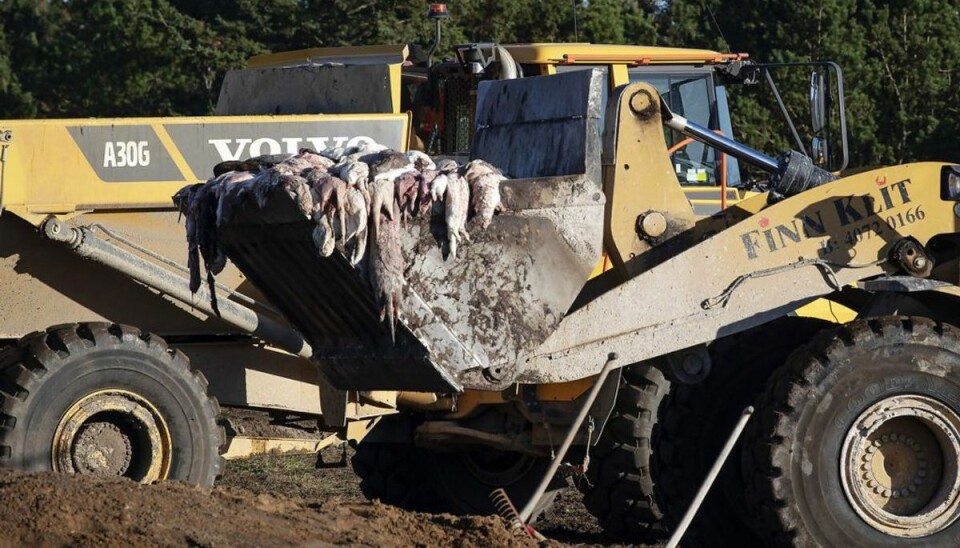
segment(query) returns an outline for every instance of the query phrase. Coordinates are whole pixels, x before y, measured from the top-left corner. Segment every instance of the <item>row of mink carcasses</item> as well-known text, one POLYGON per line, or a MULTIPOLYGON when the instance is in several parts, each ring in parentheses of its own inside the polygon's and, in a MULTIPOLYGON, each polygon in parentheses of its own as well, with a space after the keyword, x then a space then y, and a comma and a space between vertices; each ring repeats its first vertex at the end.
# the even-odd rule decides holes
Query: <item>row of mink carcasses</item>
POLYGON ((226 266, 226 257, 217 237, 218 227, 229 221, 235 211, 245 200, 252 199, 262 208, 272 190, 279 187, 289 195, 306 218, 314 221, 313 238, 319 252, 325 258, 338 251, 367 276, 373 289, 382 320, 387 319, 393 335, 397 312, 403 294, 405 262, 400 245, 400 229, 408 219, 422 215, 441 215, 447 228, 443 251, 448 258, 455 259, 462 243, 470 239, 465 225, 470 215, 477 216, 480 228, 486 228, 500 204, 499 184, 505 178, 497 168, 482 160, 474 160, 462 166, 449 159, 434 160, 420 150, 402 153, 372 142, 358 147, 328 149, 318 152, 306 148, 295 155, 273 155, 217 164, 211 180, 182 188, 173 198, 186 220, 190 288, 195 293, 201 285, 200 263, 202 259, 206 271, 213 309, 219 315, 214 287, 214 278, 226 266))

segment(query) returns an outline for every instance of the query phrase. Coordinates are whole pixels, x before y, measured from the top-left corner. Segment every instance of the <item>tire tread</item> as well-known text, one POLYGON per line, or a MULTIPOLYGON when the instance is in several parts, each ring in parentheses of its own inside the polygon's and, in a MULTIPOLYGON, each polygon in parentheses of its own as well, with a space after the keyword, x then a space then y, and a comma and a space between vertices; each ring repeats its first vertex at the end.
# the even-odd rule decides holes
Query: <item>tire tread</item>
POLYGON ((180 351, 171 351, 162 338, 130 326, 102 323, 74 323, 53 326, 45 331, 31 333, 22 338, 14 345, 0 352, 0 444, 0 467, 7 466, 14 449, 14 439, 20 422, 27 410, 31 392, 38 390, 47 376, 65 367, 69 357, 103 347, 131 346, 161 358, 183 383, 195 402, 201 402, 199 419, 206 425, 205 431, 209 433, 209 446, 217 449, 216 457, 209 459, 208 468, 198 474, 198 483, 210 487, 223 470, 223 459, 221 454, 225 448, 226 441, 223 429, 216 423, 219 412, 219 404, 215 398, 206 396, 208 384, 201 372, 192 369, 186 356, 180 351))
POLYGON ((652 442, 660 427, 661 405, 670 389, 670 384, 659 369, 647 363, 639 363, 624 368, 613 411, 595 448, 585 478, 577 484, 583 493, 585 508, 597 518, 607 536, 638 542, 655 542, 667 536, 662 522, 663 512, 655 494, 655 485, 658 478, 654 456, 655 451, 670 449, 658 447, 652 442))
POLYGON ((792 356, 788 362, 771 376, 766 389, 756 400, 757 415, 744 432, 745 446, 752 449, 744 454, 744 469, 753 471, 746 487, 747 502, 758 531, 772 546, 816 546, 817 542, 804 528, 797 504, 791 504, 792 478, 783 471, 791 466, 792 451, 789 441, 793 439, 801 411, 812 398, 820 381, 831 372, 836 362, 845 358, 852 349, 869 349, 882 344, 902 344, 923 340, 940 347, 947 338, 960 342, 960 329, 925 318, 913 317, 882 317, 856 321, 819 334, 792 356))

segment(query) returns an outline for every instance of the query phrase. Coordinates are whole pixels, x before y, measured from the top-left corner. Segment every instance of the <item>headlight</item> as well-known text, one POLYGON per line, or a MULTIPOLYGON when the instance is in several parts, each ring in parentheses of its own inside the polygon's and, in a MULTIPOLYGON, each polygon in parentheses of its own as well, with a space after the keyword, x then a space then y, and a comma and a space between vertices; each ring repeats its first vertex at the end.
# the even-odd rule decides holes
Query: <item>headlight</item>
POLYGON ((942 170, 941 195, 941 199, 952 201, 960 201, 960 166, 955 165, 951 166, 945 166, 942 170))

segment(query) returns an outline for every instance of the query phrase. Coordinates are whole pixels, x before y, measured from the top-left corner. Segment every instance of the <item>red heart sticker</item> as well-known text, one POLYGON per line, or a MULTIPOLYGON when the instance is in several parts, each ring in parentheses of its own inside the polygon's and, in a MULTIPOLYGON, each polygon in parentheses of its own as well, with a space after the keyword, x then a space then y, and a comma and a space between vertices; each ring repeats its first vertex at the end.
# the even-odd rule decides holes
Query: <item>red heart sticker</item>
POLYGON ((875 180, 876 186, 881 187, 885 185, 888 179, 884 176, 878 176, 875 180))
POLYGON ((761 228, 765 228, 770 225, 769 224, 770 222, 768 218, 764 217, 765 218, 761 218, 758 222, 761 228))

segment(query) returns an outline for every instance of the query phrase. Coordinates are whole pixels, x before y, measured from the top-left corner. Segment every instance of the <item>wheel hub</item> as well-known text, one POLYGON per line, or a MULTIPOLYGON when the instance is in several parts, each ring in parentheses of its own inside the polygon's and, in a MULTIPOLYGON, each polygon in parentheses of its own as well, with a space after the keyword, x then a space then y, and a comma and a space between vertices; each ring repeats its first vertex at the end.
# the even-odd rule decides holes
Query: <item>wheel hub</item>
POLYGON ((877 402, 861 414, 847 433, 841 453, 841 466, 843 486, 848 501, 861 518, 877 530, 897 537, 914 538, 928 536, 944 529, 960 517, 960 475, 957 470, 960 457, 960 417, 948 406, 929 397, 916 395, 898 395, 877 402))
POLYGON ((518 481, 526 475, 535 463, 536 459, 528 455, 518 453, 506 452, 491 449, 479 452, 464 452, 460 457, 468 471, 478 480, 488 485, 496 487, 506 487, 518 481))
POLYGON ((131 440, 118 426, 109 422, 87 423, 82 427, 76 437, 73 450, 73 463, 77 473, 90 475, 105 476, 121 476, 128 470, 132 461, 131 440))
POLYGON ((171 437, 165 421, 153 405, 141 396, 124 390, 104 390, 86 396, 70 407, 61 418, 54 436, 52 451, 53 469, 60 472, 99 476, 123 476, 145 483, 167 478, 169 472, 172 449, 171 437))

